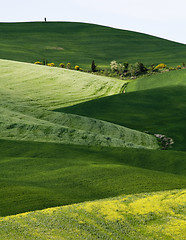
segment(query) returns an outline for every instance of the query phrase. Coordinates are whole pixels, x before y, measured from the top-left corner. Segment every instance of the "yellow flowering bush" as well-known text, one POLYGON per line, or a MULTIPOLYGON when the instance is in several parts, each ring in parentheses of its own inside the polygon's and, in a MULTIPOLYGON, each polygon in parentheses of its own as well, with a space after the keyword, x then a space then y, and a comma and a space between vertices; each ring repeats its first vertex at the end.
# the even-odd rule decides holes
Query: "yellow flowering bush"
POLYGON ((79 70, 80 69, 78 65, 77 64, 74 68, 75 70, 79 70))
POLYGON ((38 61, 37 60, 34 64, 42 65, 42 62, 38 61))
POLYGON ((161 69, 166 68, 166 65, 162 63, 160 64, 159 64, 154 68, 157 69, 161 69))
POLYGON ((47 66, 54 67, 55 67, 55 64, 53 63, 48 63, 47 66))
POLYGON ((59 67, 64 68, 65 66, 65 64, 64 63, 60 63, 59 66, 59 67))
POLYGON ((182 68, 181 65, 178 65, 176 68, 176 70, 178 70, 182 68))

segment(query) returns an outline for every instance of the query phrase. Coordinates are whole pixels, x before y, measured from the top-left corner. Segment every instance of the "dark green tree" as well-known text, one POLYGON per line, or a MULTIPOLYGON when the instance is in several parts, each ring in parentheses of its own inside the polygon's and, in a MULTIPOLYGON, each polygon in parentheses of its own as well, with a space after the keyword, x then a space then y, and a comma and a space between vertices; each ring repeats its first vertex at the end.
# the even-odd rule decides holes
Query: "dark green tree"
POLYGON ((91 70, 92 72, 96 72, 96 66, 94 61, 93 59, 91 66, 91 70))

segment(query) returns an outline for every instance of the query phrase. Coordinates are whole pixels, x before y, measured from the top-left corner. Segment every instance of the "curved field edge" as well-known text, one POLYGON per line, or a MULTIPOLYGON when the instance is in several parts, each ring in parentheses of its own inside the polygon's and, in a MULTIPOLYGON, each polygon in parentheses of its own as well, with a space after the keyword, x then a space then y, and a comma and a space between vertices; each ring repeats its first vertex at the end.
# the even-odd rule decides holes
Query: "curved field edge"
POLYGON ((131 194, 145 192, 149 192, 185 188, 186 184, 185 171, 185 152, 180 152, 153 150, 99 147, 95 148, 83 146, 48 143, 0 140, 0 205, 0 216, 4 216, 14 214, 51 207, 71 204, 85 201, 117 196, 123 194, 131 194))
POLYGON ((0 66, 1 70, 0 81, 1 90, 2 94, 8 94, 20 101, 23 100, 31 104, 36 102, 40 106, 48 109, 52 109, 60 107, 70 106, 78 103, 97 98, 105 96, 113 95, 121 92, 121 89, 125 82, 123 81, 107 77, 98 76, 91 74, 80 72, 81 71, 70 70, 52 67, 42 66, 26 63, 4 60, 0 59, 0 66))
POLYGON ((155 149, 159 148, 156 138, 154 136, 130 129, 114 124, 107 122, 90 118, 83 117, 75 115, 62 113, 57 113, 34 108, 29 108, 28 115, 26 113, 26 108, 21 113, 14 110, 10 110, 0 107, 0 136, 2 139, 23 140, 28 141, 50 142, 83 145, 103 146, 139 148, 155 149))
POLYGON ((185 238, 186 218, 186 213, 185 209, 186 205, 186 190, 174 190, 168 191, 125 196, 120 197, 100 200, 67 206, 46 209, 41 211, 29 212, 22 214, 0 218, 0 239, 18 239, 22 238, 27 239, 101 239, 129 239, 133 240, 142 239, 159 239, 172 240, 170 239, 182 240, 185 238))
MULTIPOLYGON (((174 150, 186 151, 186 126, 185 122, 186 110, 186 100, 185 96, 186 90, 186 86, 182 85, 184 78, 183 78, 180 85, 170 86, 145 90, 141 91, 129 92, 125 94, 120 94, 113 96, 106 97, 83 103, 73 106, 56 110, 56 111, 81 115, 98 119, 110 122, 133 129, 144 132, 147 131, 153 134, 157 133, 164 134, 169 137, 173 138, 174 142, 173 147, 174 150)), ((185 72, 180 71, 181 75, 184 76, 185 72)), ((141 78, 136 81, 143 81, 141 78)), ((164 74, 160 74, 162 76, 166 76, 164 74)), ((178 73, 178 81, 180 76, 178 73)))

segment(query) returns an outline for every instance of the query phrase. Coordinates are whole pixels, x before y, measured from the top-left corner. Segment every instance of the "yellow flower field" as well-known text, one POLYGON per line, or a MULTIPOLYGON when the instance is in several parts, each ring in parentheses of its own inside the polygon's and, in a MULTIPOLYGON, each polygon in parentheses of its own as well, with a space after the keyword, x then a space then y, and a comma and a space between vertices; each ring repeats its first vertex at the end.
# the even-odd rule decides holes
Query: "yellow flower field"
POLYGON ((128 195, 110 199, 99 200, 95 201, 47 209, 39 211, 31 212, 0 218, 0 239, 150 239, 169 239, 182 240, 186 238, 186 218, 185 214, 186 198, 186 190, 174 190, 170 191, 166 191, 144 194, 128 195))

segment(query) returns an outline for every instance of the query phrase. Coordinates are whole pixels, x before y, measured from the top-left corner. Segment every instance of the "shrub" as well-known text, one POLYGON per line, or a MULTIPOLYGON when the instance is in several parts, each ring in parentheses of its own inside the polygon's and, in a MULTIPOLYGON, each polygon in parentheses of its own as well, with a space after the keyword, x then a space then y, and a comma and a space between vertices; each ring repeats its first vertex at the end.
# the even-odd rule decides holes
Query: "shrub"
POLYGON ((81 71, 83 71, 83 69, 81 68, 78 69, 81 71))
POLYGON ((171 67, 170 66, 169 71, 177 70, 173 67, 171 67))
POLYGON ((80 69, 78 65, 77 64, 74 68, 75 70, 79 70, 80 69))
POLYGON ((128 72, 132 75, 130 76, 136 76, 147 72, 148 69, 145 67, 143 63, 138 62, 133 65, 131 63, 128 68, 128 72))
POLYGON ((55 67, 55 64, 53 63, 48 63, 47 66, 54 67, 55 67))
POLYGON ((67 69, 71 69, 71 63, 67 63, 66 67, 67 69))
POLYGON ((38 61, 37 60, 34 64, 42 65, 42 62, 38 61))
POLYGON ((119 63, 118 66, 118 71, 117 71, 119 75, 122 75, 125 71, 125 66, 123 64, 119 63))
POLYGON ((128 69, 129 74, 130 72, 131 78, 133 75, 134 77, 136 73, 135 66, 131 64, 129 64, 128 69))
POLYGON ((137 73, 139 74, 147 72, 147 68, 145 67, 143 63, 139 62, 137 64, 136 62, 137 73))
POLYGON ((182 69, 181 68, 181 66, 179 64, 176 68, 176 70, 182 69))
POLYGON ((64 63, 60 63, 59 66, 59 67, 64 68, 65 66, 65 64, 64 63))
POLYGON ((122 65, 124 65, 124 72, 127 72, 128 70, 128 66, 129 66, 128 62, 126 62, 122 65))
POLYGON ((162 63, 160 64, 159 64, 154 68, 157 69, 161 69, 166 68, 166 65, 162 63))
POLYGON ((112 61, 111 61, 110 65, 111 69, 113 72, 117 72, 118 70, 118 63, 114 60, 112 61))

